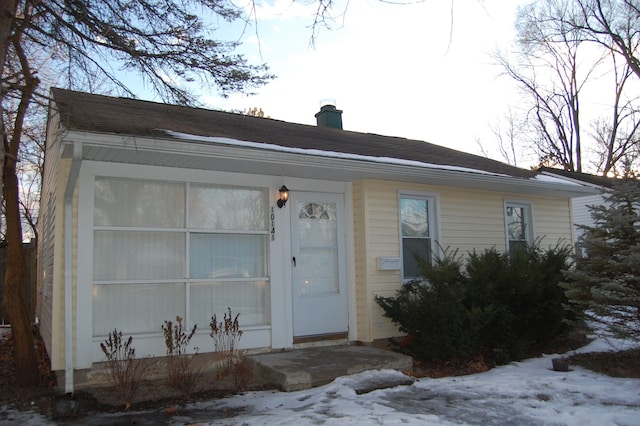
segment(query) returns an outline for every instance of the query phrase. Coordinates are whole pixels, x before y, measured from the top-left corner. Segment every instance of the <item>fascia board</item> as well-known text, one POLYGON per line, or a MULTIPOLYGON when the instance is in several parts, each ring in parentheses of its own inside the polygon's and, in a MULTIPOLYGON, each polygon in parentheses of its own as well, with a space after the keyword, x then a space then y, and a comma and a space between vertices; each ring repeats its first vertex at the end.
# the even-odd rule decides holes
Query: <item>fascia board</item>
MULTIPOLYGON (((213 143, 209 141, 186 141, 166 138, 155 138, 126 135, 104 134, 87 132, 69 131, 64 136, 63 144, 69 145, 74 141, 82 141, 85 147, 93 147, 116 150, 129 150, 174 156, 194 156, 237 161, 247 163, 263 163, 272 164, 274 173, 283 174, 287 171, 300 177, 323 178, 329 180, 354 180, 366 178, 490 190, 557 197, 575 197, 595 194, 600 192, 586 185, 557 182, 549 182, 488 173, 483 171, 470 171, 451 170, 445 166, 423 167, 374 161, 357 160, 346 158, 258 149, 227 144, 221 139, 221 143, 213 143)), ((66 147, 63 156, 70 156, 70 151, 66 147)))

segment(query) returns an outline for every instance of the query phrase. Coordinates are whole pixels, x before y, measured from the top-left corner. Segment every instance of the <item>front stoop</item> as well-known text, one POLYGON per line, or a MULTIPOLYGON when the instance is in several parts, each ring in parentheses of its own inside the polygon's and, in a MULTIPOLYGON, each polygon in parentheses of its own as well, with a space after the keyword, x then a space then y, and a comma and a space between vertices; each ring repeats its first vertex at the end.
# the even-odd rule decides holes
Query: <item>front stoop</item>
MULTIPOLYGON (((249 358, 255 363, 257 373, 262 375, 267 382, 287 392, 308 389, 329 383, 338 377, 358 373, 369 370, 393 369, 403 371, 412 369, 412 361, 411 357, 387 350, 378 349, 368 346, 325 346, 262 354, 250 355, 249 358)), ((395 383, 391 385, 405 384, 407 383, 395 383)))

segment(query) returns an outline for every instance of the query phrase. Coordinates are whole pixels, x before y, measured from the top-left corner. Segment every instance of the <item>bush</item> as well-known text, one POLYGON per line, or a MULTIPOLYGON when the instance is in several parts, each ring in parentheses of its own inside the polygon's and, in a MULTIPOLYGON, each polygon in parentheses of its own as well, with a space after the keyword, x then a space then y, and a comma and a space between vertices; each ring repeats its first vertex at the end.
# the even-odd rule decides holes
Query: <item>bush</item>
POLYGON ((499 363, 521 358, 525 353, 548 342, 566 330, 566 299, 559 283, 566 268, 569 254, 568 248, 559 246, 543 251, 536 245, 510 255, 490 249, 480 253, 471 253, 465 264, 454 254, 446 252, 442 258, 432 263, 420 261, 424 280, 405 283, 395 296, 389 298, 377 297, 376 302, 384 309, 385 313, 408 337, 403 343, 403 350, 418 358, 426 360, 445 360, 449 359, 468 360, 481 356, 488 361, 499 363))
POLYGON ((169 385, 182 391, 184 396, 188 397, 194 390, 200 375, 199 371, 193 363, 194 358, 197 354, 198 348, 194 348, 196 353, 192 354, 188 354, 188 347, 191 340, 197 329, 196 323, 188 334, 183 326, 181 317, 177 316, 175 325, 172 321, 164 321, 162 328, 165 339, 165 343, 167 350, 167 358, 168 380, 169 385))
POLYGON ((464 358, 473 354, 477 337, 479 319, 476 311, 468 312, 464 303, 464 289, 467 279, 460 273, 461 264, 455 255, 446 254, 443 258, 436 260, 433 265, 420 260, 421 267, 427 280, 416 280, 405 283, 394 298, 377 297, 376 301, 385 311, 385 316, 391 318, 408 337, 403 343, 403 350, 411 352, 424 359, 439 359, 448 358, 455 354, 464 358))
POLYGON ((240 328, 238 319, 240 314, 238 312, 234 317, 230 308, 227 308, 227 312, 223 314, 223 321, 218 322, 215 313, 213 316, 209 325, 211 330, 210 335, 214 341, 214 350, 222 357, 223 363, 223 370, 222 374, 232 374, 238 390, 245 390, 254 374, 253 364, 248 360, 238 348, 241 337, 243 332, 240 328))
POLYGON ((109 336, 106 340, 100 343, 100 347, 105 356, 111 379, 118 391, 122 394, 126 406, 130 406, 140 383, 140 380, 145 370, 145 365, 141 359, 136 358, 135 351, 133 344, 133 337, 129 336, 125 341, 122 332, 115 329, 107 335, 109 336))

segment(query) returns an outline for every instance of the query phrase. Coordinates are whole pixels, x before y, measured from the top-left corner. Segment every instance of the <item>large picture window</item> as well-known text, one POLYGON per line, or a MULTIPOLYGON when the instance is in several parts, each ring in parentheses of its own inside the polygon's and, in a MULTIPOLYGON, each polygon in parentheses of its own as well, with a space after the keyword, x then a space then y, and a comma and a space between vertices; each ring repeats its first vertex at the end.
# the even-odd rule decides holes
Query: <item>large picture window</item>
POLYGON ((152 181, 96 176, 94 190, 93 315, 93 336, 104 336, 115 328, 130 333, 159 333, 164 320, 182 316, 189 325, 198 324, 201 329, 208 324, 213 313, 219 316, 229 307, 238 314, 242 326, 268 325, 269 321, 268 234, 267 219, 268 195, 265 190, 200 184, 152 181))
POLYGON ((408 280, 417 278, 422 276, 418 259, 423 259, 428 261, 432 261, 434 240, 435 198, 430 196, 406 195, 400 195, 400 221, 402 260, 402 266, 403 280, 408 280))

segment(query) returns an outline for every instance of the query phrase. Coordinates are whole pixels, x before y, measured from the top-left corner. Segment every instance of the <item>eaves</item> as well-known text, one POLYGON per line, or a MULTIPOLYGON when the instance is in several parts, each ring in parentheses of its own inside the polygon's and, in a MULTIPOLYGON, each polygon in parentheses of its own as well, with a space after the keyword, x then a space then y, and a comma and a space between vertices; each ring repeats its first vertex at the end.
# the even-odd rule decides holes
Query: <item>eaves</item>
POLYGON ((556 179, 525 178, 436 164, 429 165, 397 161, 388 158, 362 157, 349 157, 337 153, 333 156, 319 153, 292 152, 269 149, 260 149, 227 143, 222 139, 215 144, 211 139, 187 141, 170 137, 160 138, 75 131, 66 131, 62 136, 62 157, 71 157, 73 142, 82 142, 84 160, 147 165, 204 170, 210 170, 269 175, 278 175, 312 179, 350 182, 365 179, 372 179, 476 189, 564 198, 597 194, 597 190, 588 186, 556 179))

